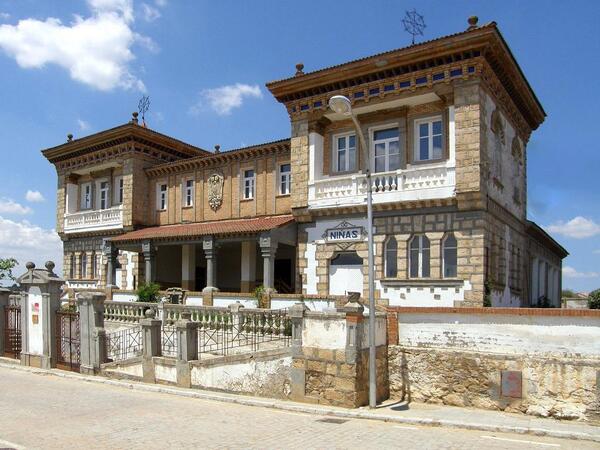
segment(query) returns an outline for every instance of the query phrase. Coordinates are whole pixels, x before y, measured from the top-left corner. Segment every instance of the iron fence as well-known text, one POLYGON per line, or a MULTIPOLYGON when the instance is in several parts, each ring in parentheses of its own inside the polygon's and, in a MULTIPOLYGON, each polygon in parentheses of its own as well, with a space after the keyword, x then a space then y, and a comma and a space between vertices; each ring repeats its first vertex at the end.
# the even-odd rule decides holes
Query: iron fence
POLYGON ((142 334, 140 326, 117 331, 106 335, 106 344, 107 356, 109 360, 114 361, 124 360, 139 356, 143 353, 142 340, 142 334))
POLYGON ((176 357, 178 344, 177 339, 177 332, 175 327, 167 326, 163 326, 161 334, 162 355, 167 356, 176 357))

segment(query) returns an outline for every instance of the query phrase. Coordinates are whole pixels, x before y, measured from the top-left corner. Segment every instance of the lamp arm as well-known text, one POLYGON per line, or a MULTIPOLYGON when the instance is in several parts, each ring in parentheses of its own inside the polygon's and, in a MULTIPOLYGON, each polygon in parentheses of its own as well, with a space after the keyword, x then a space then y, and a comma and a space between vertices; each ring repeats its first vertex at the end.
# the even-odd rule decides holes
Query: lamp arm
POLYGON ((366 173, 367 177, 370 177, 370 166, 369 149, 367 146, 365 137, 361 127, 360 123, 354 114, 352 112, 351 117, 356 129, 357 135, 358 133, 360 145, 363 150, 363 155, 365 159, 366 163, 366 173))

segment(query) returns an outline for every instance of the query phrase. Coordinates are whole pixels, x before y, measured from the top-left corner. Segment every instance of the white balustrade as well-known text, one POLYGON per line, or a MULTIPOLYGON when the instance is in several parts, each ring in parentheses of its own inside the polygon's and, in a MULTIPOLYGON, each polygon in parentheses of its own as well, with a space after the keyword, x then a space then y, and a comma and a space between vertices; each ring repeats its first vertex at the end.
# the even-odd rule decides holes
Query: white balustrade
POLYGON ((123 224, 123 207, 121 205, 110 208, 101 210, 82 211, 74 213, 66 214, 64 220, 64 229, 65 233, 86 231, 93 230, 98 230, 122 228, 123 224))
MULTIPOLYGON (((438 164, 411 165, 407 169, 371 174, 371 181, 374 203, 383 203, 424 199, 445 198, 454 196, 455 180, 455 167, 449 167, 446 163, 438 164)), ((319 208, 362 204, 366 201, 367 185, 366 176, 362 174, 351 174, 353 175, 329 177, 321 180, 316 180, 309 184, 309 208, 319 208)))

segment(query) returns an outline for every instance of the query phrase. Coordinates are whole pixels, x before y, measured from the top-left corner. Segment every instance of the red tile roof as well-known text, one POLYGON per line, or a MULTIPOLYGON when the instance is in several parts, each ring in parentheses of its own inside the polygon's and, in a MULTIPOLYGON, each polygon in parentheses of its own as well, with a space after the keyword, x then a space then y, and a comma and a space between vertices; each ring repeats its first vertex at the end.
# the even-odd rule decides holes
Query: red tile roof
POLYGON ((281 215, 279 216, 269 216, 246 219, 234 219, 206 222, 150 227, 137 230, 112 238, 112 242, 133 242, 147 240, 174 240, 191 238, 208 235, 225 235, 254 233, 266 231, 284 226, 294 221, 293 215, 281 215))

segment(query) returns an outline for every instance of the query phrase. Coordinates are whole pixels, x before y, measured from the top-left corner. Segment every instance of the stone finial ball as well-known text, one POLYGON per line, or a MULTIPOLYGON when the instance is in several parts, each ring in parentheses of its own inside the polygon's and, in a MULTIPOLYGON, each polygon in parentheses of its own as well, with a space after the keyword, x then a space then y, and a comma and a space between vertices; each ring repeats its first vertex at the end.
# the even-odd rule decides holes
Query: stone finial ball
POLYGON ((55 267, 55 263, 52 261, 47 261, 45 264, 46 269, 50 272, 53 272, 53 270, 55 267))
POLYGON ((137 118, 139 114, 138 112, 133 112, 132 115, 133 118, 137 118))
POLYGON ((30 261, 26 263, 25 267, 29 270, 33 270, 35 268, 35 264, 32 262, 30 261))
POLYGON ((473 27, 477 26, 478 21, 478 17, 476 16, 471 16, 468 18, 468 22, 471 27, 473 27))
POLYGON ((148 308, 145 312, 144 314, 147 319, 154 319, 155 317, 155 312, 152 308, 148 308))

